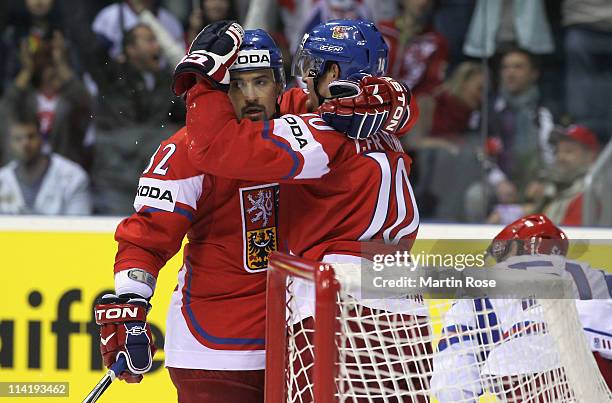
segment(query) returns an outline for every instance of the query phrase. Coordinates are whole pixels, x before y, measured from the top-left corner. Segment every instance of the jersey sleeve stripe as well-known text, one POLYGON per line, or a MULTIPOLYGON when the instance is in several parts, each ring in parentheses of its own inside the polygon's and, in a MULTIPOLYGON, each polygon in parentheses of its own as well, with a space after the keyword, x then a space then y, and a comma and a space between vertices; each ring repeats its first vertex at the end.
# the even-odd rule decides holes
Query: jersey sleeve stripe
POLYGON ((565 270, 571 275, 575 283, 578 290, 580 300, 588 300, 593 298, 593 294, 588 280, 581 266, 573 263, 567 262, 565 266, 565 270))
POLYGON ((586 328, 586 326, 583 330, 588 332, 597 334, 608 337, 612 337, 612 334, 590 328, 586 328))
POLYGON ((265 339, 261 338, 225 338, 214 336, 206 332, 200 324, 199 324, 191 307, 191 283, 193 270, 189 261, 186 261, 187 275, 186 286, 184 290, 184 296, 185 300, 184 309, 194 329, 195 329, 199 336, 212 343, 219 344, 252 345, 265 345, 265 339))
POLYGON ((441 352, 448 348, 450 345, 459 344, 463 341, 468 342, 473 341, 473 337, 469 335, 465 335, 461 336, 455 336, 443 338, 439 341, 438 346, 437 345, 438 352, 441 352))
POLYGON ((269 140, 274 144, 288 153, 291 157, 293 161, 293 165, 288 174, 281 179, 288 179, 294 177, 300 165, 300 161, 298 156, 296 152, 291 149, 288 145, 276 139, 271 137, 270 132, 270 121, 265 121, 263 130, 262 135, 264 139, 269 140))
POLYGON ((532 261, 528 262, 521 262, 509 265, 508 267, 512 269, 516 269, 525 270, 532 267, 550 267, 554 266, 552 262, 548 261, 532 261))
MULTIPOLYGON (((176 213, 185 216, 189 221, 193 221, 193 213, 189 211, 186 209, 176 206, 175 206, 174 210, 170 213, 176 213)), ((143 213, 148 213, 165 212, 169 212, 165 210, 152 207, 148 207, 141 211, 143 213)))

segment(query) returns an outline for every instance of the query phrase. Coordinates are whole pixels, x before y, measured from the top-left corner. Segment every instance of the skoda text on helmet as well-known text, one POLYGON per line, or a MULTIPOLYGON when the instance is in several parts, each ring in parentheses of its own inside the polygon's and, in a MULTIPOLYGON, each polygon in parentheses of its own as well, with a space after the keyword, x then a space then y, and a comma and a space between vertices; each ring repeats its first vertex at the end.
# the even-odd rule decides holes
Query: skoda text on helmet
POLYGON ((340 72, 338 79, 342 80, 351 79, 359 79, 362 74, 369 74, 375 76, 382 76, 386 71, 388 52, 388 47, 380 33, 373 23, 360 20, 334 20, 314 27, 311 31, 305 34, 295 56, 291 74, 295 76, 319 78, 325 71, 328 62, 334 62, 338 64, 340 72))
POLYGON ((276 82, 285 86, 285 77, 283 65, 282 54, 272 37, 265 31, 261 29, 247 30, 246 31, 236 60, 229 70, 233 72, 248 71, 271 68, 274 73, 274 77, 276 82))
POLYGON ((510 251, 513 241, 518 244, 517 255, 549 254, 565 256, 568 252, 569 242, 566 234, 551 221, 547 216, 540 214, 534 214, 518 219, 504 228, 494 239, 488 249, 488 253, 492 255, 498 262, 504 260, 510 251))

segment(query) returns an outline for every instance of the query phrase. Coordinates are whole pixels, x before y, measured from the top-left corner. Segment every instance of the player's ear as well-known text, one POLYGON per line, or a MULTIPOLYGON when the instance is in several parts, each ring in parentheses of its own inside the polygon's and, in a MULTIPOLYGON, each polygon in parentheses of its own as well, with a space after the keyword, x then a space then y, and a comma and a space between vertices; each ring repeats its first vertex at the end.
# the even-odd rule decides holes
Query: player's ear
POLYGON ((330 69, 332 81, 336 80, 339 78, 340 74, 340 69, 337 63, 332 63, 330 69))

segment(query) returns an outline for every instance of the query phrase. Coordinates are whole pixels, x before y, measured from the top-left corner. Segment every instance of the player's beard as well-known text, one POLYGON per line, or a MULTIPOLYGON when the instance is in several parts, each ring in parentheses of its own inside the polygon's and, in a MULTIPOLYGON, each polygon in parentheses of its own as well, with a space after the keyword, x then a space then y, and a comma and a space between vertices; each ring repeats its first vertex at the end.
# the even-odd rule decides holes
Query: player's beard
POLYGON ((264 106, 257 104, 249 104, 242 108, 241 113, 241 117, 249 119, 253 121, 257 121, 264 120, 268 119, 268 115, 264 106))

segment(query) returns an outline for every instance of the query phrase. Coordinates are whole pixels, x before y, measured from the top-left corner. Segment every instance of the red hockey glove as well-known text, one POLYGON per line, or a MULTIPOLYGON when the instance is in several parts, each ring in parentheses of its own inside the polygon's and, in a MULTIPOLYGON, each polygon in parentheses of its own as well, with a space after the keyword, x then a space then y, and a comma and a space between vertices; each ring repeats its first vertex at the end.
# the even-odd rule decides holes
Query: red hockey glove
POLYGON ((180 96, 189 90, 196 82, 197 77, 207 78, 220 89, 227 90, 230 81, 229 68, 235 61, 244 36, 244 30, 238 23, 227 21, 219 21, 207 25, 194 39, 187 53, 177 65, 174 72, 173 90, 175 94, 180 96))
POLYGON ((408 122, 409 114, 408 107, 411 97, 410 90, 402 83, 387 77, 374 77, 368 76, 361 79, 358 85, 349 81, 338 81, 330 84, 330 92, 338 97, 324 103, 319 109, 321 116, 330 126, 354 139, 364 139, 382 129, 390 133, 396 133, 408 122))
POLYGON ((150 306, 147 300, 135 294, 128 294, 117 297, 113 294, 105 294, 94 308, 95 319, 100 328, 100 347, 104 364, 108 369, 116 361, 119 356, 123 355, 127 363, 128 370, 120 374, 119 378, 129 383, 139 383, 143 378, 143 374, 149 371, 152 365, 152 359, 156 351, 151 333, 150 326, 146 322, 147 313, 150 306))

